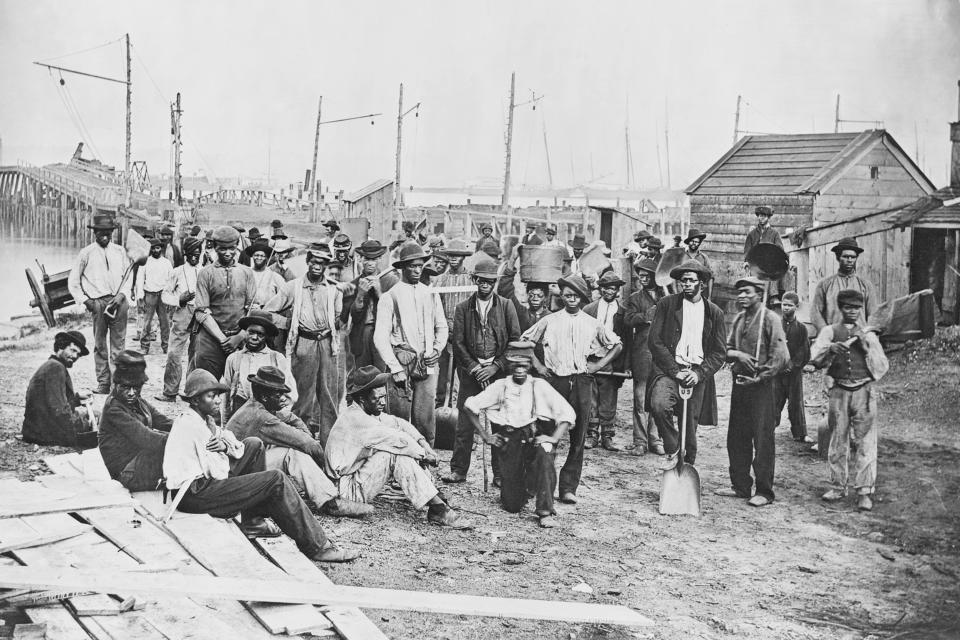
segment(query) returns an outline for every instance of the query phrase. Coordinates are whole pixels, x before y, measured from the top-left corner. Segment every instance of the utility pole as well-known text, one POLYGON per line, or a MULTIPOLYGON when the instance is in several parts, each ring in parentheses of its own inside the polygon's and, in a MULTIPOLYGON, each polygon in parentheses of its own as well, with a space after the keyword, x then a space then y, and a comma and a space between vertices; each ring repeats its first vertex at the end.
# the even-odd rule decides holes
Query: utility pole
POLYGON ((125 134, 125 183, 126 205, 130 206, 130 187, 132 178, 131 169, 132 105, 131 47, 129 34, 125 34, 126 68, 126 111, 125 134))
POLYGON ((741 104, 742 96, 738 94, 737 99, 735 115, 735 124, 733 138, 733 144, 737 144, 736 143, 739 137, 739 125, 741 109, 741 104))
POLYGON ((547 136, 545 121, 543 123, 543 136, 546 159, 548 175, 549 184, 551 191, 554 185, 552 175, 552 170, 550 162, 550 157, 547 136))
POLYGON ((669 147, 669 132, 668 113, 665 117, 665 129, 664 133, 665 141, 665 152, 667 185, 667 189, 671 190, 670 154, 669 147))
POLYGON ((313 157, 310 183, 309 188, 309 198, 311 202, 315 202, 316 200, 315 186, 317 181, 316 175, 318 155, 319 133, 321 121, 322 103, 322 95, 321 95, 318 102, 318 107, 317 122, 315 130, 315 136, 313 157))
POLYGON ((176 102, 171 104, 171 131, 173 138, 174 164, 173 189, 173 196, 178 207, 182 205, 182 186, 181 163, 181 154, 182 148, 180 119, 182 114, 181 103, 181 95, 178 91, 176 98, 176 102))
POLYGON ((629 186, 633 186, 633 169, 632 154, 629 135, 629 127, 625 126, 626 163, 626 184, 629 186))
POLYGON ((836 99, 835 116, 835 124, 834 133, 839 133, 840 115, 840 94, 838 94, 836 99))
POLYGON ((398 222, 402 221, 402 213, 401 172, 402 127, 403 115, 403 84, 400 82, 399 91, 397 129, 396 170, 395 168, 394 194, 393 203, 397 216, 398 222))
POLYGON ((515 71, 511 75, 510 98, 508 116, 508 124, 506 142, 505 177, 501 205, 504 211, 508 210, 509 203, 510 181, 512 145, 513 125, 513 118, 515 106, 515 71))

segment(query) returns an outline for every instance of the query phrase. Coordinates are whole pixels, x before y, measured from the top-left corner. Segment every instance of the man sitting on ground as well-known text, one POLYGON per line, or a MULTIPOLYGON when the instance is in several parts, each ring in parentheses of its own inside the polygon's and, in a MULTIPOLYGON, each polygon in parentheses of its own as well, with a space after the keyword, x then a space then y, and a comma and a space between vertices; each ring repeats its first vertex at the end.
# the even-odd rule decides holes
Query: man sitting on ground
POLYGON ((74 391, 69 369, 81 357, 89 354, 83 335, 78 330, 56 333, 53 346, 54 354, 42 364, 29 381, 26 394, 25 409, 22 431, 23 441, 31 444, 67 446, 88 449, 96 446, 97 436, 89 419, 87 410, 81 406, 82 398, 74 391))
POLYGON ((459 515, 443 499, 431 480, 430 474, 420 466, 421 462, 436 465, 439 459, 422 434, 409 422, 383 412, 386 404, 386 386, 391 374, 382 372, 373 365, 352 370, 347 380, 348 407, 339 416, 328 438, 326 453, 326 469, 329 476, 338 482, 341 496, 354 501, 371 502, 391 480, 395 480, 416 510, 428 506, 428 522, 465 529, 459 515))
POLYGON ((322 447, 311 435, 305 424, 285 406, 291 389, 285 381, 285 373, 274 366, 263 366, 255 373, 247 376, 252 395, 227 423, 226 428, 240 440, 257 436, 266 446, 265 456, 267 469, 277 469, 283 471, 314 505, 332 515, 348 517, 359 517, 370 513, 374 510, 370 505, 340 499, 338 491, 324 472, 324 452, 322 447))
POLYGON ((136 351, 126 350, 119 353, 116 359, 113 380, 113 387, 104 404, 99 433, 99 450, 112 479, 117 480, 130 491, 154 490, 163 476, 162 470, 164 449, 172 421, 154 408, 141 397, 142 386, 148 381, 144 356, 136 351))
POLYGON ((293 539, 302 553, 314 561, 325 562, 346 562, 356 559, 360 554, 338 548, 329 540, 288 477, 278 469, 266 470, 263 442, 253 436, 238 442, 232 432, 220 429, 212 419, 219 413, 218 396, 227 389, 208 370, 196 369, 187 376, 182 398, 190 404, 190 409, 174 421, 166 447, 163 468, 168 489, 188 492, 181 499, 179 510, 188 513, 204 513, 223 518, 231 518, 241 511, 241 526, 247 537, 277 537, 281 530, 293 539), (271 516, 280 529, 265 520, 263 516, 271 516))

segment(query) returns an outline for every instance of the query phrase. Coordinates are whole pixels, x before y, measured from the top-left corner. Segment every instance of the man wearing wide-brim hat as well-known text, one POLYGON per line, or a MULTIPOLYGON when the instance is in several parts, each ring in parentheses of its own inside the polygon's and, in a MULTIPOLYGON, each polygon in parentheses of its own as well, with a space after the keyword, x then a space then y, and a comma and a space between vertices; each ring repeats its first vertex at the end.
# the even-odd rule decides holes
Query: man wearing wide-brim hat
POLYGON ((392 377, 388 390, 388 411, 399 410, 398 394, 410 398, 410 413, 399 417, 408 418, 432 446, 435 436, 435 408, 440 354, 447 344, 449 329, 440 295, 419 281, 428 256, 416 242, 407 242, 399 250, 393 265, 400 273, 400 281, 379 297, 374 337, 374 343, 381 358, 392 377))
POLYGON ((653 261, 658 264, 662 258, 662 252, 663 244, 660 238, 655 236, 650 236, 646 241, 645 258, 653 261))
POLYGON ((322 226, 323 226, 327 235, 328 239, 332 239, 335 235, 340 229, 340 226, 336 220, 331 219, 324 222, 322 226))
POLYGON ((92 314, 94 345, 93 351, 97 382, 96 393, 105 394, 110 392, 111 378, 110 366, 119 352, 124 349, 127 325, 128 303, 132 282, 127 272, 130 261, 123 248, 111 241, 117 225, 113 216, 96 214, 88 228, 94 231, 95 241, 81 249, 68 278, 68 288, 75 302, 83 305, 92 314))
POLYGON ((680 433, 674 419, 680 412, 679 386, 693 389, 687 412, 685 461, 691 464, 695 462, 697 451, 696 433, 698 424, 717 424, 714 375, 724 364, 726 352, 724 315, 720 308, 702 297, 703 287, 712 274, 698 261, 689 260, 674 268, 669 274, 677 283, 681 292, 663 297, 656 305, 649 331, 648 343, 654 365, 647 385, 646 406, 653 416, 667 456, 663 467, 670 468, 675 466, 680 445, 680 433))
POLYGON ((259 438, 249 437, 240 442, 231 431, 218 427, 214 419, 218 412, 218 395, 227 389, 207 371, 198 369, 191 372, 186 379, 182 396, 191 407, 174 421, 165 448, 163 470, 167 488, 178 492, 186 492, 180 499, 178 510, 187 513, 204 513, 223 518, 233 518, 240 512, 241 528, 248 537, 277 537, 283 532, 293 539, 302 553, 313 560, 323 562, 345 562, 355 559, 360 554, 338 548, 328 539, 316 518, 301 498, 293 481, 280 470, 267 470, 263 443, 259 438), (272 518, 276 524, 266 521, 265 516, 272 518))
POLYGON ((484 247, 488 244, 500 245, 497 239, 493 237, 493 225, 487 221, 480 226, 481 236, 477 240, 475 244, 475 252, 483 251, 484 247))
POLYGON ((144 356, 137 351, 125 350, 117 355, 112 390, 104 403, 99 432, 99 450, 111 478, 120 482, 123 486, 132 491, 154 490, 163 476, 162 468, 164 449, 172 421, 141 397, 142 387, 148 380, 144 356))
POLYGON ((75 392, 69 370, 78 359, 89 354, 83 334, 78 331, 57 332, 53 342, 53 353, 34 373, 27 386, 22 434, 23 442, 32 444, 65 446, 86 449, 96 447, 97 435, 87 409, 82 406, 82 401, 89 398, 89 391, 82 396, 75 392))
MULTIPOLYGON (((688 232, 687 236, 683 241, 686 245, 686 259, 691 259, 699 262, 704 265, 707 269, 712 271, 711 262, 706 254, 702 251, 702 243, 707 238, 707 233, 691 227, 688 232)), ((707 299, 711 299, 712 295, 713 279, 711 278, 708 282, 704 294, 707 299)))
MULTIPOLYGON (((465 268, 465 259, 473 254, 467 242, 461 238, 454 238, 441 249, 443 257, 447 260, 447 268, 433 279, 432 286, 440 295, 448 327, 453 328, 455 311, 458 305, 464 302, 473 295, 475 288, 473 277, 465 268)), ((452 337, 450 342, 442 352, 439 364, 438 384, 436 397, 438 406, 445 401, 450 383, 457 374, 453 361, 452 337)), ((487 260, 487 256, 483 256, 483 260, 487 260)))
POLYGON ((385 412, 387 390, 392 376, 371 365, 353 369, 347 378, 348 407, 340 415, 328 439, 325 456, 327 474, 336 482, 342 498, 356 502, 371 502, 394 480, 416 510, 428 508, 428 522, 456 528, 469 528, 445 501, 422 465, 437 465, 438 456, 419 429, 406 420, 385 412))
POLYGON ((864 250, 854 237, 844 237, 830 250, 835 254, 838 265, 837 272, 820 280, 816 286, 811 307, 811 320, 817 332, 826 326, 839 322, 843 316, 836 300, 841 290, 858 290, 863 296, 862 315, 861 321, 866 324, 875 313, 879 303, 874 285, 869 281, 857 273, 857 263, 860 255, 864 250))
POLYGON ((598 319, 608 331, 618 336, 625 347, 617 358, 594 376, 594 391, 595 395, 584 448, 591 449, 600 444, 605 449, 611 451, 621 450, 614 442, 617 401, 619 390, 625 380, 625 373, 629 367, 630 340, 629 331, 624 322, 625 306, 619 298, 621 287, 626 283, 614 272, 610 270, 601 274, 597 282, 601 297, 583 306, 583 312, 598 319))
MULTIPOLYGON (((512 303, 494 292, 498 277, 497 264, 490 258, 481 258, 474 264, 473 275, 476 292, 456 307, 453 321, 452 348, 460 383, 457 406, 461 410, 466 399, 478 393, 494 381, 506 375, 507 363, 504 356, 508 343, 519 339, 520 329, 516 311, 512 303)), ((460 410, 449 473, 441 478, 445 482, 465 482, 471 464, 474 439, 474 429, 465 412, 460 410)), ((492 459, 495 487, 500 485, 499 463, 498 454, 494 451, 492 459)))
POLYGON ((570 432, 570 448, 559 477, 558 495, 563 503, 577 503, 576 493, 582 472, 585 440, 593 405, 594 374, 611 364, 623 350, 622 340, 601 321, 583 312, 581 306, 591 301, 591 292, 585 280, 577 274, 570 274, 559 279, 558 283, 565 308, 543 318, 522 334, 521 340, 544 344, 544 364, 547 370, 546 380, 572 405, 576 413, 576 425, 570 432))
POLYGON ((359 270, 358 276, 351 282, 351 287, 344 293, 343 306, 351 318, 349 344, 355 368, 374 364, 382 365, 373 343, 377 304, 382 291, 379 277, 381 257, 387 252, 387 248, 376 239, 368 239, 355 249, 359 270))
POLYGON ((323 447, 312 436, 305 424, 293 413, 286 409, 291 391, 288 373, 274 366, 266 365, 245 377, 252 394, 225 425, 241 441, 249 437, 259 438, 265 445, 265 465, 267 469, 277 469, 285 473, 316 507, 332 515, 351 517, 360 517, 373 511, 369 505, 340 499, 338 490, 324 472, 325 459, 323 447))
POLYGON ((296 248, 285 236, 276 240, 273 244, 274 253, 270 260, 270 269, 274 271, 283 277, 284 281, 289 282, 297 277, 285 262, 292 257, 296 248))
POLYGON ((554 492, 557 481, 555 465, 556 447, 577 420, 574 409, 554 387, 544 380, 530 376, 530 370, 534 357, 533 342, 514 341, 509 343, 505 356, 509 376, 500 378, 464 402, 461 412, 483 440, 497 451, 502 476, 500 498, 502 507, 511 514, 520 512, 533 493, 536 500, 535 513, 541 527, 554 527, 554 492), (486 411, 492 428, 489 434, 479 420, 480 411, 486 411))
POLYGON ((271 314, 277 327, 290 330, 284 350, 288 354, 298 394, 293 410, 324 443, 336 418, 343 381, 338 374, 339 359, 347 357, 342 351, 338 332, 343 304, 343 295, 339 288, 326 280, 325 271, 332 258, 328 244, 315 242, 306 250, 307 274, 286 283, 275 296, 262 309, 271 314))
POLYGON ((239 252, 240 233, 234 228, 225 225, 217 228, 212 236, 217 256, 216 262, 202 268, 197 278, 196 307, 195 318, 201 327, 196 336, 192 367, 207 370, 217 379, 222 377, 227 356, 241 346, 244 340, 239 324, 253 303, 256 291, 253 271, 248 267, 238 264, 236 259, 239 252))
POLYGON ((582 273, 580 265, 580 260, 587 245, 585 238, 582 234, 575 234, 572 240, 568 242, 570 253, 572 257, 572 261, 570 265, 570 273, 581 275, 582 273))
POLYGON ((278 329, 270 313, 260 310, 253 310, 238 322, 246 337, 243 346, 228 356, 222 380, 229 388, 221 402, 222 414, 221 424, 225 424, 229 419, 252 395, 248 376, 265 366, 270 366, 284 372, 287 384, 292 387, 286 399, 288 407, 294 403, 298 397, 295 381, 291 371, 289 362, 285 355, 271 348, 269 342, 278 335, 278 329))

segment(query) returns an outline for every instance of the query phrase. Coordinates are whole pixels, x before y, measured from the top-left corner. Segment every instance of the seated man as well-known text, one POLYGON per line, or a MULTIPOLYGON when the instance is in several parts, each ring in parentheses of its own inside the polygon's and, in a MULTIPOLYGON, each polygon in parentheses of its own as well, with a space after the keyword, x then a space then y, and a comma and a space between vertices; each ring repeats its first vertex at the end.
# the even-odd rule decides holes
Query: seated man
POLYGON ((250 376, 263 366, 275 367, 282 371, 289 389, 288 398, 292 405, 298 397, 288 360, 282 353, 270 348, 268 342, 278 335, 278 327, 273 323, 272 315, 263 311, 255 310, 239 320, 238 325, 246 334, 243 346, 228 356, 221 382, 229 388, 223 400, 221 425, 226 425, 231 416, 251 397, 250 376))
POLYGON ((528 501, 528 488, 536 497, 536 514, 542 527, 549 528, 554 526, 553 494, 557 483, 555 464, 555 448, 576 420, 576 414, 568 402, 545 380, 527 375, 534 359, 534 342, 509 342, 506 355, 511 377, 497 379, 477 394, 467 399, 464 405, 464 412, 484 441, 500 449, 501 502, 504 509, 512 513, 518 513, 528 501), (487 434, 479 419, 479 415, 485 409, 493 426, 493 435, 487 434))
POLYGON ((301 551, 312 560, 322 562, 346 562, 356 559, 360 554, 338 548, 330 541, 288 477, 278 470, 266 470, 263 443, 257 438, 247 438, 240 443, 231 432, 220 429, 212 419, 219 413, 218 396, 227 389, 209 371, 195 368, 187 377, 182 398, 190 404, 190 409, 174 421, 165 450, 163 469, 168 489, 186 491, 186 495, 180 497, 179 510, 188 513, 204 513, 223 518, 231 518, 241 511, 241 526, 248 537, 276 537, 281 530, 293 539, 301 551), (265 520, 263 516, 270 516, 279 525, 279 529, 265 520))
POLYGON ((328 475, 339 483, 340 494, 350 500, 370 502, 380 493, 391 479, 397 482, 416 510, 428 505, 428 521, 436 524, 464 528, 459 515, 442 499, 429 474, 420 465, 421 461, 435 466, 438 460, 437 455, 417 429, 408 421, 383 413, 386 402, 385 386, 391 374, 382 372, 373 365, 352 370, 347 380, 348 407, 339 416, 329 435, 326 452, 326 468, 328 475))
POLYGON ((113 387, 104 404, 99 433, 99 449, 110 476, 131 491, 155 490, 163 476, 162 470, 164 449, 172 421, 154 408, 141 397, 142 386, 147 382, 146 363, 143 355, 137 351, 125 350, 117 355, 113 379, 113 387))
POLYGON ((267 469, 278 469, 290 477, 299 490, 306 494, 308 499, 331 515, 350 517, 360 517, 374 511, 370 505, 340 499, 338 491, 323 470, 324 462, 323 448, 312 436, 303 421, 286 408, 286 399, 291 389, 285 382, 284 372, 274 366, 265 366, 247 377, 252 395, 227 423, 226 428, 240 440, 250 437, 259 438, 265 445, 265 465, 267 469))
POLYGON ((96 446, 97 436, 86 409, 81 405, 82 398, 74 391, 71 377, 68 370, 81 357, 89 354, 83 335, 79 331, 58 332, 54 338, 53 355, 42 364, 29 381, 26 394, 24 418, 22 429, 23 441, 30 444, 67 446, 88 449, 96 446))

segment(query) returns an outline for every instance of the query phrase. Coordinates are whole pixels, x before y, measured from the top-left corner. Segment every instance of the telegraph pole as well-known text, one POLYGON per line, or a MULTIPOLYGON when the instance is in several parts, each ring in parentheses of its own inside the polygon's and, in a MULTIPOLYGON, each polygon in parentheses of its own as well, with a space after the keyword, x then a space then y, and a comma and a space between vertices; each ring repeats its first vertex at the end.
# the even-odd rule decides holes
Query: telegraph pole
POLYGON ((398 222, 401 221, 402 215, 401 210, 402 204, 401 181, 401 160, 402 138, 403 104, 403 84, 401 83, 399 87, 398 117, 397 120, 397 138, 396 161, 394 188, 394 200, 393 204, 398 218, 398 222))
POLYGON ((510 179, 512 146, 513 124, 513 115, 515 107, 515 72, 512 72, 511 76, 510 99, 508 115, 508 125, 506 143, 505 175, 501 206, 505 212, 509 205, 510 179))
POLYGON ((316 200, 315 186, 317 182, 316 173, 318 156, 319 134, 321 121, 322 103, 322 96, 320 96, 318 103, 318 109, 317 122, 315 132, 315 139, 311 175, 311 181, 309 187, 309 199, 313 202, 317 201, 316 200))
POLYGON ((132 114, 131 49, 129 34, 125 34, 126 68, 126 106, 125 141, 125 167, 126 203, 129 207, 130 201, 131 167, 131 148, 132 126, 131 122, 132 114))
POLYGON ((174 163, 173 192, 174 199, 178 206, 182 206, 182 186, 181 163, 181 149, 182 151, 180 118, 182 113, 181 104, 181 95, 178 91, 176 98, 176 102, 171 104, 171 130, 173 137, 174 163))
POLYGON ((553 189, 553 184, 552 171, 550 161, 550 157, 545 122, 544 120, 543 127, 543 135, 546 158, 547 167, 549 183, 550 188, 553 189))
POLYGON ((735 124, 733 138, 733 144, 737 144, 736 143, 739 137, 739 125, 741 109, 741 104, 742 96, 738 94, 737 99, 735 117, 735 124))

